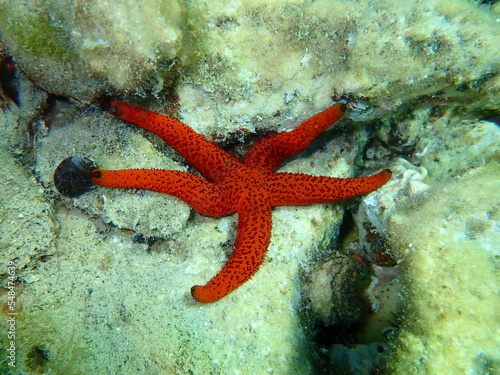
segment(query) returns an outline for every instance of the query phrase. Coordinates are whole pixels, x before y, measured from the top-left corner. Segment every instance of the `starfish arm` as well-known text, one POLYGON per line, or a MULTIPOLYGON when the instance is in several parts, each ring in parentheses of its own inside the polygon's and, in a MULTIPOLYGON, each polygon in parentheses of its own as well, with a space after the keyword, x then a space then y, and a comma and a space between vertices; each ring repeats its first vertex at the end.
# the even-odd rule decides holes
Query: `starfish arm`
POLYGON ((274 175, 269 179, 268 184, 269 188, 272 192, 270 202, 272 206, 295 205, 306 205, 336 201, 350 198, 370 192, 380 187, 390 180, 392 173, 387 169, 372 176, 357 178, 342 178, 322 177, 290 173, 278 173, 274 175))
POLYGON ((217 186, 197 176, 185 172, 172 170, 150 169, 107 170, 97 169, 91 173, 91 180, 96 184, 107 187, 122 188, 134 188, 150 190, 167 194, 174 196, 182 200, 191 206, 202 215, 217 217, 226 215, 235 212, 235 206, 234 199, 226 198, 220 192, 217 186))
POLYGON ((110 113, 126 121, 138 126, 155 134, 169 144, 185 158, 187 162, 200 172, 204 177, 211 181, 217 181, 219 175, 229 167, 235 167, 241 163, 237 158, 227 153, 201 135, 182 123, 169 117, 119 101, 112 101, 110 104, 110 113))
POLYGON ((233 253, 220 272, 214 277, 204 286, 197 285, 192 287, 191 292, 194 299, 200 302, 214 302, 222 298, 233 291, 249 279, 259 268, 262 263, 268 248, 270 241, 272 225, 272 217, 271 208, 262 196, 256 195, 252 197, 247 196, 238 209, 238 232, 233 253))
POLYGON ((305 150, 315 138, 343 116, 345 112, 345 105, 341 104, 335 104, 305 121, 300 125, 291 131, 270 135, 257 142, 248 153, 244 159, 244 163, 262 168, 269 172, 273 172, 289 157, 297 154, 305 150))

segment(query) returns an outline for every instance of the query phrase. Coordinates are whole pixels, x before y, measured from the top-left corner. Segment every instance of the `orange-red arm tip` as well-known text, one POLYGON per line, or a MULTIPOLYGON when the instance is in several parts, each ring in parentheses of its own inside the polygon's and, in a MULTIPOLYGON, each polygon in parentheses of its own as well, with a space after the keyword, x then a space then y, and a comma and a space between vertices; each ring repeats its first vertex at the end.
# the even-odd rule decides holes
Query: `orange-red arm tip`
POLYGON ((199 302, 206 303, 214 302, 224 297, 227 293, 219 293, 218 295, 212 292, 212 294, 209 290, 208 292, 205 287, 200 285, 196 285, 191 288, 191 294, 194 299, 199 302))

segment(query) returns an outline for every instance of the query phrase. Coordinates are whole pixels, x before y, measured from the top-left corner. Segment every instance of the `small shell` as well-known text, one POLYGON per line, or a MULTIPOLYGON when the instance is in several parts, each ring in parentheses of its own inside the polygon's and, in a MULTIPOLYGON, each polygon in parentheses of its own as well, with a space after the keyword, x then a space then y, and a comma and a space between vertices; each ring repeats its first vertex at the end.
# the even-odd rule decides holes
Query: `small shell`
POLYGON ((90 190, 93 184, 90 178, 91 173, 96 167, 92 161, 78 156, 74 156, 65 159, 59 164, 54 173, 54 183, 58 191, 64 196, 72 198, 77 197, 90 190))

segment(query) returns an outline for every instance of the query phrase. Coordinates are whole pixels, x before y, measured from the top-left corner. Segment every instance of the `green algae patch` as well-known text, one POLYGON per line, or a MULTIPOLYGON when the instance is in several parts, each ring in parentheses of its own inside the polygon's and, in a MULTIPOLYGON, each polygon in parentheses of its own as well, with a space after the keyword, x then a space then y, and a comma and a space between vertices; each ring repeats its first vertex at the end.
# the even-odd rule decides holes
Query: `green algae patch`
POLYGON ((4 37, 12 38, 15 43, 25 50, 36 55, 54 58, 63 61, 69 61, 74 55, 69 36, 66 29, 57 20, 44 6, 38 8, 38 12, 31 12, 25 7, 18 7, 14 4, 4 3, 0 5, 0 28, 4 30, 4 37))

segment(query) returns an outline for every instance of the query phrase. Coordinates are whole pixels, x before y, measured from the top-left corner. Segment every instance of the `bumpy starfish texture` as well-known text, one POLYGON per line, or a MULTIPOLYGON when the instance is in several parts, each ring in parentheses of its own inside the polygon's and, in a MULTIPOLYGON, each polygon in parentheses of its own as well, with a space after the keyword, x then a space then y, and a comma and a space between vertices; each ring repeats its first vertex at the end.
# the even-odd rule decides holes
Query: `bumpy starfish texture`
POLYGON ((98 185, 117 188, 137 188, 151 190, 175 196, 186 202, 202 215, 218 217, 236 212, 238 216, 237 235, 234 251, 222 270, 204 286, 197 285, 191 288, 192 297, 199 302, 214 302, 229 294, 253 276, 263 262, 271 238, 272 220, 272 207, 288 205, 308 205, 347 199, 372 191, 386 183, 391 177, 391 172, 386 170, 371 176, 360 178, 342 178, 320 177, 294 173, 276 173, 277 168, 289 157, 301 152, 322 132, 344 115, 346 106, 336 104, 308 119, 292 131, 269 135, 257 142, 242 160, 226 152, 187 126, 171 118, 118 101, 112 101, 110 105, 110 113, 157 135, 179 152, 203 177, 180 171, 152 169, 108 170, 97 169, 92 172, 92 181, 98 185))

